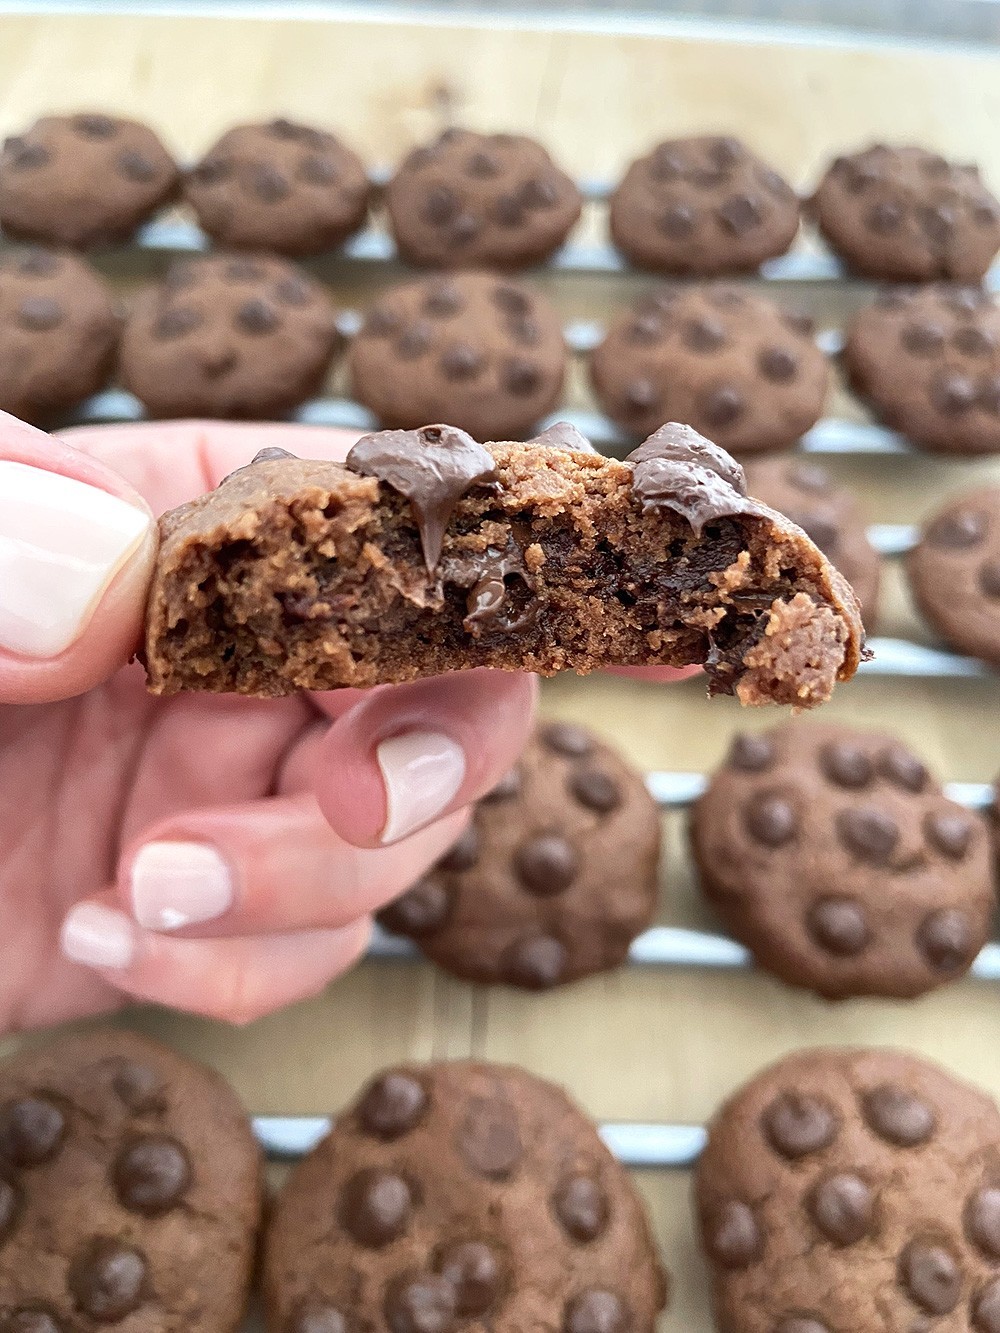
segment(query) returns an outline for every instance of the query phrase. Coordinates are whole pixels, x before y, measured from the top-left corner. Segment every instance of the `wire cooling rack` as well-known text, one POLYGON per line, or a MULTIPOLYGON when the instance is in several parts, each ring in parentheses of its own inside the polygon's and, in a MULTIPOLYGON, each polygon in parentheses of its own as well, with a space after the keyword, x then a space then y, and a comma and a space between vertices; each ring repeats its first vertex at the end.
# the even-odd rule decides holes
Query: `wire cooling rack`
MULTIPOLYGON (((683 927, 655 926, 638 936, 630 948, 628 960, 631 965, 720 969, 747 969, 753 966, 753 958, 749 950, 728 937, 683 927)), ((698 772, 654 771, 646 775, 647 789, 662 810, 686 810, 705 792, 709 780, 698 772)), ((422 956, 418 948, 408 940, 376 928, 369 949, 369 957, 387 960, 419 960, 422 956)), ((949 783, 944 786, 945 796, 971 810, 984 811, 994 800, 994 787, 984 783, 949 783)), ((1000 943, 992 942, 984 946, 970 969, 970 975, 981 980, 1000 981, 1000 943)))

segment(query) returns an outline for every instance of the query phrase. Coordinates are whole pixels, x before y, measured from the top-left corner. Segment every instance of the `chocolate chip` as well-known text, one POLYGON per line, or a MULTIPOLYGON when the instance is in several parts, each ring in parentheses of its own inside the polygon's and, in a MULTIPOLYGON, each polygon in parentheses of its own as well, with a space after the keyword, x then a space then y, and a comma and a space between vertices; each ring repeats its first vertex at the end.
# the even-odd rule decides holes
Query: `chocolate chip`
POLYGON ((706 1244, 713 1258, 722 1266, 728 1269, 741 1269, 747 1267, 761 1258, 764 1248, 764 1238, 753 1211, 748 1205, 740 1201, 733 1200, 722 1204, 708 1222, 706 1228, 706 1244))
POLYGON ((296 455, 278 446, 266 446, 258 451, 251 460, 250 466, 263 462, 276 461, 282 461, 289 458, 295 458, 296 455))
POLYGON ((624 401, 626 408, 641 412, 645 412, 656 406, 660 397, 658 389, 649 378, 637 378, 627 384, 624 394, 624 401))
POLYGON ((456 284, 448 280, 444 280, 435 283, 428 288, 426 296, 422 304, 423 313, 437 317, 444 318, 453 316, 462 310, 464 303, 462 295, 456 284))
POLYGON ((862 1112, 870 1128, 881 1138, 898 1147, 913 1147, 921 1145, 931 1138, 936 1124, 934 1112, 926 1103, 903 1088, 893 1084, 882 1084, 868 1091, 861 1099, 862 1112))
POLYGON ((10 139, 4 144, 4 157, 6 161, 6 166, 15 170, 31 170, 40 168, 48 164, 51 159, 51 153, 41 144, 26 142, 22 140, 10 139))
POLYGON ((904 747, 896 745, 885 749, 877 758, 876 765, 879 774, 895 785, 913 793, 923 792, 929 777, 927 769, 920 760, 904 747))
POLYGON ((292 192, 292 185, 284 174, 270 164, 261 164, 255 168, 248 181, 248 187, 256 198, 266 203, 277 203, 289 197, 292 192))
POLYGON ((812 317, 802 312, 783 311, 782 316, 782 321, 789 330, 797 334, 804 339, 812 340, 815 334, 815 322, 812 317))
POLYGON ((532 308, 531 299, 526 292, 515 286, 508 284, 501 284, 494 287, 491 297, 494 304, 508 315, 521 316, 529 314, 532 308))
POLYGON ((692 350, 703 353, 713 352, 722 347, 726 341, 724 328, 718 320, 710 316, 703 316, 685 320, 681 326, 681 338, 685 345, 692 350))
POLYGON ((442 227, 455 220, 459 213, 460 203, 454 192, 444 185, 435 185, 427 193, 420 214, 422 220, 434 226, 442 227))
POLYGON ((481 798, 481 803, 491 803, 509 800, 514 798, 519 794, 521 787, 521 778, 518 770, 514 768, 509 771, 486 795, 481 798))
POLYGON ((50 1099, 40 1095, 9 1101, 0 1106, 0 1158, 19 1168, 34 1167, 52 1159, 61 1148, 67 1128, 64 1112, 50 1099))
POLYGON ((229 262, 226 267, 226 278, 233 282, 255 282, 261 280, 265 277, 265 271, 260 263, 248 258, 238 258, 229 262))
POLYGON ((695 230, 697 223, 697 211, 686 204, 678 203, 667 208, 660 216, 658 220, 659 230, 670 239, 680 241, 689 238, 695 230))
POLYGON ((607 813, 617 808, 621 804, 622 795, 619 785, 611 775, 600 769, 586 768, 575 771, 569 778, 569 787, 572 794, 582 805, 601 813, 607 813))
POLYGON ((524 1153, 516 1112, 509 1103, 498 1098, 477 1097, 472 1099, 458 1133, 456 1146, 464 1161, 475 1174, 491 1179, 506 1179, 512 1174, 522 1159, 524 1153))
POLYGON ((206 158, 193 169, 192 176, 198 184, 206 186, 213 186, 222 182, 230 176, 232 169, 232 163, 222 158, 206 158))
POLYGON ((287 1333, 349 1333, 350 1325, 342 1312, 331 1305, 321 1304, 310 1304, 296 1311, 288 1322, 287 1333))
POLYGON ((860 789, 869 785, 874 776, 873 767, 870 759, 862 748, 850 741, 843 740, 831 742, 821 748, 819 756, 820 766, 825 776, 836 785, 851 789, 860 789))
POLYGON ((952 342, 956 349, 968 356, 989 356, 995 351, 996 343, 993 337, 987 331, 974 326, 966 326, 956 330, 952 337, 952 342))
POLYGON ((871 937, 866 915, 861 905, 848 897, 832 896, 819 900, 810 908, 806 922, 808 931, 812 939, 828 952, 841 957, 855 957, 867 947, 871 937))
POLYGON ((33 247, 17 258, 15 262, 19 272, 26 275, 41 277, 51 276, 58 270, 60 263, 58 257, 50 252, 38 247, 33 247))
POLYGON ((479 221, 471 214, 463 211, 455 220, 449 229, 449 236, 453 244, 460 245, 468 244, 476 237, 481 229, 479 221))
POLYGON ((339 178, 340 174, 335 162, 329 157, 316 154, 309 154, 302 159, 297 172, 298 177, 306 183, 322 187, 334 184, 339 178))
POLYGON ((136 1116, 166 1110, 165 1090, 162 1079, 153 1069, 137 1062, 125 1060, 118 1065, 112 1081, 113 1090, 124 1106, 136 1116))
POLYGON ((940 908, 925 917, 918 930, 916 940, 919 950, 935 970, 947 974, 960 970, 968 964, 973 946, 972 926, 965 914, 954 908, 940 908))
POLYGON ((962 1286, 962 1273, 953 1255, 938 1242, 929 1240, 913 1240, 904 1250, 899 1261, 899 1281, 915 1304, 931 1315, 940 1316, 951 1312, 959 1302, 962 1286))
POLYGON ((598 1238, 606 1229, 610 1214, 608 1199, 597 1179, 587 1174, 575 1174, 565 1178, 556 1189, 552 1199, 552 1206, 557 1219, 565 1232, 573 1239, 581 1243, 589 1243, 598 1238))
POLYGON ((545 990, 558 985, 566 975, 569 954, 562 942, 552 936, 538 935, 515 942, 505 954, 501 971, 509 983, 529 990, 545 990))
POLYGON ((522 357, 513 357, 506 362, 502 374, 501 381, 504 388, 513 396, 529 396, 537 391, 543 380, 542 370, 537 363, 522 357))
POLYGON ((64 318, 64 312, 60 303, 52 297, 37 295, 25 297, 20 301, 17 314, 18 320, 22 327, 34 331, 48 331, 58 326, 64 318))
POLYGON ((389 307, 383 306, 376 306, 367 315, 362 331, 367 335, 377 337, 386 337, 396 332, 399 328, 401 320, 399 315, 389 307))
POLYGON ((733 424, 743 413, 746 407, 744 396, 737 387, 727 384, 721 384, 714 387, 704 395, 701 405, 708 426, 718 428, 733 424))
POLYGON ((519 227, 525 220, 525 212, 523 204, 518 196, 508 195, 502 195, 494 203, 491 211, 493 219, 501 226, 508 227, 519 227))
POLYGON ((149 1135, 131 1141, 120 1151, 111 1168, 111 1175, 119 1201, 127 1209, 150 1216, 158 1216, 177 1206, 189 1188, 192 1177, 190 1160, 184 1147, 174 1139, 163 1135, 149 1135))
POLYGON ((875 1199, 868 1184, 855 1174, 845 1172, 832 1175, 819 1182, 811 1193, 808 1203, 809 1213, 818 1230, 834 1244, 843 1247, 857 1243, 870 1233, 874 1219, 875 1199))
POLYGON ((955 210, 945 205, 939 204, 918 209, 917 217, 922 229, 935 246, 944 246, 950 241, 955 228, 956 218, 955 210))
POLYGON ((441 928, 447 920, 451 909, 451 898, 449 892, 439 881, 425 878, 420 880, 399 898, 382 909, 379 914, 379 920, 389 931, 416 938, 429 934, 441 928))
POLYGON ((537 896, 544 897, 553 896, 563 892, 571 885, 578 871, 578 858, 574 849, 565 838, 556 833, 538 835, 521 844, 513 856, 513 863, 516 874, 526 889, 537 896))
POLYGON ((787 349, 776 347, 772 347, 762 350, 758 357, 758 368, 765 379, 778 383, 787 383, 793 380, 797 374, 799 362, 797 356, 787 349))
POLYGON ((628 1333, 632 1324, 627 1308, 619 1296, 604 1289, 587 1289, 576 1296, 567 1304, 563 1324, 563 1333, 628 1333))
POLYGON ((22 1307, 15 1310, 0 1323, 0 1333, 65 1333, 64 1327, 51 1312, 40 1308, 26 1308, 22 1307))
POLYGON ((459 873, 469 870, 476 864, 479 854, 479 836, 474 824, 469 824, 453 846, 437 864, 436 869, 451 873, 459 873))
POLYGON ((523 206, 531 210, 546 209, 554 206, 559 201, 559 190, 552 179, 540 177, 531 177, 520 187, 519 196, 523 206))
POLYGON ((673 146, 661 144, 653 152, 649 160, 649 170, 654 179, 663 180, 676 180, 684 175, 688 165, 686 157, 682 151, 673 146))
POLYGON ((980 568, 978 579, 979 586, 984 595, 990 598, 1000 598, 1000 561, 995 560, 986 562, 980 568))
POLYGON ((791 803, 783 797, 774 793, 761 792, 752 796, 744 807, 743 818, 745 826, 753 839, 764 846, 775 848, 784 845, 794 837, 798 829, 798 817, 791 803))
POLYGON ((965 549, 979 544, 986 535, 988 524, 987 516, 981 511, 966 509, 959 509, 936 518, 927 530, 926 539, 931 545, 944 548, 965 549))
POLYGON ((972 1319, 972 1328, 977 1333, 1000 1333, 1000 1279, 994 1279, 983 1288, 974 1298, 971 1311, 972 1319))
POLYGON ((463 342, 456 342, 446 349, 440 360, 440 368, 445 378, 452 380, 461 380, 475 378, 481 371, 485 364, 483 356, 470 344, 463 342))
POLYGON ((864 222, 868 229, 880 235, 887 235, 897 232, 903 224, 904 214, 902 207, 897 203, 890 201, 882 201, 873 205, 864 215, 864 222))
POLYGON ((402 1236, 406 1231, 414 1204, 413 1193, 407 1181, 397 1173, 377 1168, 367 1168, 355 1174, 346 1184, 342 1198, 340 1213, 343 1226, 357 1243, 369 1249, 380 1249, 402 1236))
POLYGON ((275 296, 284 303, 294 307, 301 308, 309 304, 312 299, 312 291, 309 284, 303 279, 294 276, 280 280, 274 287, 275 296))
POLYGON ((762 1130, 776 1153, 789 1160, 795 1160, 828 1147, 836 1136, 837 1124, 833 1113, 825 1103, 808 1094, 792 1091, 778 1095, 762 1115, 762 1130))
POLYGON ((905 350, 913 355, 930 357, 938 355, 944 347, 945 339, 945 331, 940 325, 926 322, 914 323, 905 326, 900 335, 900 341, 905 350))
POLYGON ((569 723, 557 722, 545 726, 541 732, 541 739, 548 748, 556 753, 569 758, 580 758, 591 754, 595 747, 595 740, 585 728, 569 723))
POLYGON ((139 1250, 116 1239, 98 1237, 89 1243, 71 1263, 67 1277, 67 1284, 79 1311, 97 1322, 116 1323, 135 1311, 144 1303, 148 1294, 148 1268, 146 1258, 139 1250))
POLYGON ((929 400, 936 410, 945 415, 960 415, 975 406, 978 394, 977 386, 971 378, 958 372, 944 371, 935 376, 929 387, 929 400))
POLYGON ((984 1186, 975 1192, 967 1202, 965 1210, 965 1228, 971 1242, 992 1261, 1000 1261, 1000 1188, 993 1186, 984 1186))
POLYGON ((431 330, 428 324, 421 320, 414 324, 399 337, 394 344, 395 353, 402 359, 407 360, 415 359, 426 353, 431 341, 431 330))
POLYGON ((403 1071, 389 1071, 376 1078, 365 1091, 358 1105, 358 1118, 365 1131, 380 1139, 388 1141, 396 1140, 413 1130, 423 1117, 428 1107, 428 1098, 424 1087, 416 1077, 403 1071))
POLYGON ((835 821, 839 838, 848 851, 863 861, 876 865, 887 865, 891 859, 899 840, 899 828, 895 819, 887 812, 872 805, 861 805, 839 811, 835 821))
POLYGON ((153 337, 160 339, 169 339, 186 335, 201 326, 204 321, 201 312, 190 307, 176 306, 167 309, 158 317, 153 326, 153 337))
POLYGON ((502 1296, 508 1280, 506 1267, 495 1249, 483 1241, 467 1240, 446 1245, 437 1256, 434 1268, 453 1288, 457 1313, 464 1318, 479 1318, 495 1306, 502 1296))
POLYGON ((625 337, 628 342, 645 345, 654 344, 662 339, 665 331, 663 321, 656 315, 652 314, 638 315, 625 331, 625 337))
POLYGON ((757 201, 747 194, 737 194, 728 200, 716 210, 716 216, 726 229, 736 236, 746 235, 761 224, 763 220, 763 214, 757 201))
POLYGON ((501 174, 503 170, 503 163, 498 155, 484 150, 480 150, 468 156, 463 167, 467 175, 485 179, 493 178, 501 174))
POLYGON ((84 113, 74 117, 73 125, 77 132, 89 138, 104 140, 114 137, 118 131, 117 123, 113 118, 102 114, 84 113))
POLYGON ((388 1287, 384 1304, 385 1320, 392 1333, 447 1333, 456 1323, 456 1293, 451 1283, 441 1276, 430 1274, 418 1274, 395 1279, 388 1287))
POLYGON ((538 345, 542 338, 541 328, 536 320, 528 318, 509 320, 506 327, 511 340, 523 346, 533 347, 538 345))
POLYGON ((964 857, 968 849, 973 833, 973 825, 968 816, 961 812, 944 811, 926 815, 924 822, 924 830, 928 839, 936 849, 949 858, 958 861, 964 857))
POLYGON ((235 321, 242 330, 254 335, 264 335, 275 331, 281 323, 281 315, 265 300, 255 297, 243 303, 236 312, 235 321))
POLYGON ((732 742, 727 761, 730 767, 743 772, 762 772, 773 764, 775 757, 775 750, 772 741, 765 736, 748 733, 738 733, 732 742))

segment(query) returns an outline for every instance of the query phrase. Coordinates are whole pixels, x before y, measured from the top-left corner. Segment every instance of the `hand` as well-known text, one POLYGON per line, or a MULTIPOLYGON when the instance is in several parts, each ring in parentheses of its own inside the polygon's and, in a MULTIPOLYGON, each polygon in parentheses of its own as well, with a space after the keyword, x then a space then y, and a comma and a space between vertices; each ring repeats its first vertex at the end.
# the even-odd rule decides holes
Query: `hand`
POLYGON ((305 427, 249 427, 197 423, 82 429, 51 438, 0 414, 0 852, 0 1031, 42 1025, 113 1008, 130 996, 241 1023, 318 991, 364 952, 370 913, 413 883, 454 841, 464 824, 463 807, 491 788, 515 761, 530 731, 535 689, 531 676, 475 671, 405 685, 267 701, 212 695, 148 696, 141 667, 124 665, 141 641, 144 605, 156 551, 155 516, 205 491, 270 443, 304 456, 343 458, 353 436, 305 427))

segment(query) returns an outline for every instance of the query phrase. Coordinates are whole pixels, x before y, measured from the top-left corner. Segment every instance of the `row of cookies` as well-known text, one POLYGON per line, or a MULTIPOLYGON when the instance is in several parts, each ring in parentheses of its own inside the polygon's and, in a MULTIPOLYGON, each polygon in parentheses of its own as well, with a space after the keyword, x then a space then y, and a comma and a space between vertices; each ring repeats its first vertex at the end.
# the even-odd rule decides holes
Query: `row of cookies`
MULTIPOLYGON (((890 736, 798 720, 761 734, 741 735, 691 814, 691 839, 703 892, 733 936, 748 947, 760 964, 787 982, 838 999, 863 995, 915 997, 965 973, 990 935, 996 903, 995 866, 987 820, 948 799, 917 756, 890 736)), ((542 727, 513 771, 477 807, 461 838, 436 867, 380 915, 383 927, 414 940, 427 958, 466 980, 542 990, 621 965, 634 938, 651 924, 658 907, 660 817, 642 778, 613 748, 582 727, 556 724, 542 727)))
MULTIPOLYGON (((205 233, 221 246, 307 256, 335 248, 364 225, 373 202, 373 188, 358 155, 327 131, 283 118, 230 129, 185 173, 148 126, 102 113, 45 117, 5 141, 0 158, 0 225, 10 237, 81 248, 126 240, 158 210, 183 196, 205 233)), ((410 263, 438 267, 524 267, 550 258, 579 220, 584 196, 541 144, 523 135, 484 134, 454 127, 409 153, 394 172, 385 193, 389 224, 401 256, 410 263)), ((608 201, 610 235, 621 253, 635 265, 663 273, 705 276, 750 271, 790 249, 799 229, 803 202, 783 176, 734 136, 704 135, 663 141, 630 166, 608 201)), ((918 147, 877 145, 834 160, 806 207, 830 248, 857 273, 885 280, 981 280, 1000 247, 1000 206, 971 165, 959 165, 918 147)))

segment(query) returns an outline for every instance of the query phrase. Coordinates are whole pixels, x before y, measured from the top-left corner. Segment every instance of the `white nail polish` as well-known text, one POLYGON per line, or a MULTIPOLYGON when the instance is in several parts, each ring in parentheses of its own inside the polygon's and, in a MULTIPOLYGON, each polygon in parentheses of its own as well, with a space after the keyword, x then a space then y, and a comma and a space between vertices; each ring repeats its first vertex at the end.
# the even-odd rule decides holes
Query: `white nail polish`
POLYGON ((96 903, 81 903, 71 909, 64 920, 61 931, 60 941, 63 954, 72 961, 93 967, 120 970, 128 967, 133 960, 135 952, 135 929, 129 918, 120 911, 96 903))
POLYGON ((0 461, 0 647, 19 655, 42 659, 53 658, 70 646, 85 629, 107 586, 143 541, 151 521, 147 513, 102 490, 63 475, 11 461, 0 461))
POLYGON ((150 843, 140 848, 132 862, 130 881, 133 912, 140 925, 156 932, 170 932, 218 918, 231 907, 234 897, 232 875, 226 862, 213 846, 196 842, 164 841, 150 843))
POLYGON ((439 816, 449 805, 461 786, 465 775, 465 758, 463 750, 448 736, 433 732, 409 732, 382 742, 377 749, 377 757, 385 786, 387 814, 381 837, 382 844, 396 841, 439 816))

